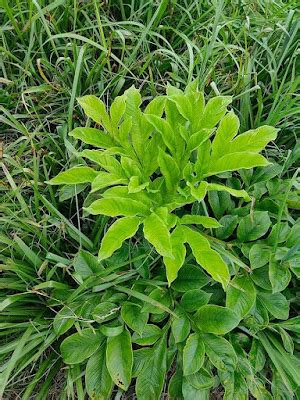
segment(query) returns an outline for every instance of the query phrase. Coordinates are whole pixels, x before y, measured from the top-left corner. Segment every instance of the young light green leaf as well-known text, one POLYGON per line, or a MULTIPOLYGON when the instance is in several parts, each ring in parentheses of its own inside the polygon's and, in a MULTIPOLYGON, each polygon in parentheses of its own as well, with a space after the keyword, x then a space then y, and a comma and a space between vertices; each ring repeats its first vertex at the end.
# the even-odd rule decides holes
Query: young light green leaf
POLYGON ((175 154, 176 144, 175 136, 171 127, 169 123, 165 120, 155 115, 145 115, 145 116, 147 120, 161 135, 166 146, 168 147, 172 154, 175 154))
POLYGON ((99 260, 105 259, 111 256, 116 250, 120 248, 125 240, 130 238, 135 235, 137 231, 141 221, 139 217, 123 217, 114 222, 110 227, 106 233, 102 240, 101 245, 98 256, 99 260))
POLYGON ((208 186, 207 182, 203 181, 202 180, 198 186, 194 186, 192 183, 188 182, 187 181, 187 185, 190 187, 191 193, 191 194, 196 200, 200 202, 205 196, 207 192, 207 186, 208 186))
POLYGON ((91 118, 91 119, 97 123, 102 125, 109 131, 111 131, 111 124, 110 119, 106 111, 106 107, 102 100, 93 95, 87 95, 77 99, 79 104, 83 109, 86 115, 91 118))
POLYGON ((60 173, 49 181, 46 183, 53 185, 61 185, 66 184, 71 185, 84 183, 88 183, 92 182, 95 178, 97 176, 98 172, 94 170, 94 169, 87 166, 77 166, 79 167, 74 167, 60 173))
POLYGON ((85 208, 86 211, 93 215, 97 215, 101 214, 113 217, 120 216, 129 216, 146 215, 148 212, 148 208, 146 205, 139 201, 128 198, 111 197, 107 198, 99 199, 93 202, 89 207, 85 208))
POLYGON ((115 99, 111 105, 110 112, 111 119, 113 123, 115 126, 119 125, 120 122, 125 112, 126 106, 126 96, 122 95, 124 96, 119 96, 115 98, 115 99))
POLYGON ((180 174, 180 172, 177 164, 173 158, 165 152, 163 150, 159 149, 158 158, 158 163, 162 174, 165 180, 166 186, 168 192, 174 192, 179 182, 180 174))
POLYGON ((186 342, 185 346, 183 350, 183 375, 190 375, 196 373, 202 366, 204 362, 205 351, 205 347, 203 342, 197 333, 192 333, 188 338, 186 342))
POLYGON ((60 347, 63 360, 67 364, 76 364, 80 363, 91 356, 94 352, 95 353, 100 346, 102 342, 104 337, 100 332, 90 328, 87 328, 66 338, 61 344, 61 347, 60 347))
POLYGON ((211 304, 209 304, 201 307, 195 315, 194 318, 195 323, 200 330, 204 332, 218 334, 223 335, 229 332, 236 327, 240 323, 240 319, 235 312, 228 308, 211 304))
POLYGON ((123 170, 121 165, 119 161, 107 151, 105 150, 92 150, 86 149, 79 153, 78 155, 86 158, 98 164, 103 168, 109 172, 119 175, 123 175, 123 170))
POLYGON ((246 151, 249 152, 259 152, 266 147, 269 142, 276 139, 277 135, 278 129, 270 126, 261 126, 256 129, 250 130, 237 136, 234 140, 230 142, 228 148, 225 149, 229 153, 234 153, 246 151))
POLYGON ((124 184, 129 183, 127 179, 121 176, 115 174, 102 171, 99 171, 96 176, 92 182, 92 188, 91 193, 93 193, 106 187, 115 185, 120 184, 124 184))
POLYGON ((204 128, 213 128, 221 119, 225 115, 227 110, 227 106, 232 102, 232 97, 230 96, 217 96, 210 99, 204 109, 204 111, 201 120, 201 127, 204 128))
POLYGON ((208 183, 207 188, 208 191, 212 190, 221 191, 225 191, 229 193, 233 196, 236 197, 240 197, 244 199, 246 201, 251 201, 251 199, 247 192, 244 190, 239 190, 235 189, 222 185, 214 183, 208 183))
POLYGON ((184 262, 186 253, 186 249, 184 244, 185 240, 184 235, 181 229, 177 226, 172 233, 170 238, 171 242, 172 252, 172 257, 165 256, 163 260, 166 267, 166 272, 169 285, 177 278, 178 272, 182 266, 184 262))
POLYGON ((120 335, 113 337, 109 337, 107 340, 106 359, 106 363, 108 371, 112 379, 117 386, 126 391, 130 385, 131 379, 133 360, 133 354, 131 341, 131 337, 128 331, 124 330, 120 335))
POLYGON ((86 127, 77 127, 69 133, 69 136, 71 136, 82 141, 87 144, 93 145, 93 146, 105 149, 109 149, 117 146, 117 144, 109 135, 102 131, 98 129, 86 127))
POLYGON ((198 264, 202 266, 214 279, 222 284, 225 289, 229 282, 230 276, 228 268, 226 264, 221 257, 215 250, 211 249, 209 242, 203 235, 187 227, 183 227, 187 243, 188 243, 192 250, 194 256, 198 264))
POLYGON ((207 177, 212 175, 216 175, 228 171, 232 171, 242 169, 249 169, 258 166, 265 166, 270 163, 261 155, 253 152, 243 151, 245 152, 239 152, 235 153, 227 154, 217 159, 212 159, 204 171, 204 176, 207 177))
POLYGON ((238 118, 234 112, 235 111, 230 111, 223 117, 218 128, 214 139, 212 145, 212 158, 216 159, 224 155, 224 151, 227 151, 228 142, 229 142, 237 135, 239 128, 240 123, 238 118))
POLYGON ((188 214, 181 217, 180 222, 181 224, 186 225, 190 225, 192 224, 205 226, 203 227, 207 228, 216 228, 221 227, 221 225, 215 218, 199 215, 188 215, 188 214))
POLYGON ((171 240, 169 231, 163 220, 155 213, 151 213, 148 217, 145 218, 144 223, 144 234, 146 239, 154 246, 156 250, 160 255, 168 257, 173 258, 171 240))

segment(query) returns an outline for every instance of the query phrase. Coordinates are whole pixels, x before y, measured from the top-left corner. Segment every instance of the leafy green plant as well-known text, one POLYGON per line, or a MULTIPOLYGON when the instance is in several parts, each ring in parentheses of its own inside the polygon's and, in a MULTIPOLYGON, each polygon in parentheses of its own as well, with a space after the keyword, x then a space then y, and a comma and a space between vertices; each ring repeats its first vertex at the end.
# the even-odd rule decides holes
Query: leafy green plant
POLYGON ((239 121, 234 112, 227 109, 232 99, 228 96, 218 96, 211 99, 205 104, 204 95, 197 90, 197 80, 183 91, 168 85, 167 95, 156 97, 141 111, 142 98, 140 92, 133 87, 127 90, 124 95, 116 98, 108 113, 104 103, 94 96, 84 96, 78 100, 87 116, 103 128, 79 127, 70 132, 70 136, 100 149, 98 150, 85 149, 76 156, 90 160, 99 166, 76 166, 61 173, 48 182, 53 185, 69 185, 91 183, 91 193, 87 200, 90 204, 85 209, 89 214, 121 217, 112 224, 103 238, 99 252, 99 259, 103 260, 109 257, 122 245, 123 241, 134 236, 142 224, 145 237, 163 258, 169 284, 175 280, 185 260, 186 252, 185 244, 189 245, 197 262, 217 281, 226 288, 230 279, 228 267, 220 255, 212 248, 209 240, 201 233, 190 226, 200 225, 206 228, 217 228, 221 225, 212 217, 186 214, 183 207, 203 200, 209 191, 224 191, 245 201, 251 201, 245 190, 232 188, 215 182, 213 177, 217 175, 222 177, 226 172, 268 165, 268 161, 259 153, 272 140, 276 139, 277 129, 267 126, 262 126, 238 135, 239 121), (93 196, 98 196, 97 200, 90 200, 93 196))

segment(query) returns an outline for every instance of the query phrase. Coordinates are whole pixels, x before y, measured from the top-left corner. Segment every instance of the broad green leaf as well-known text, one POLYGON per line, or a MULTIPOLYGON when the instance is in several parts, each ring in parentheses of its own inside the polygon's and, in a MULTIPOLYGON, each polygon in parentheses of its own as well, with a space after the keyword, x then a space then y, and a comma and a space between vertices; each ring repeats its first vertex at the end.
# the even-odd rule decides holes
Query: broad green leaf
POLYGON ((138 400, 158 400, 160 397, 165 379, 165 376, 167 368, 167 346, 166 335, 164 335, 162 339, 154 346, 152 351, 149 356, 149 359, 145 362, 144 367, 140 373, 137 377, 135 389, 138 400))
POLYGON ((161 307, 161 308, 157 306, 150 303, 145 303, 145 304, 142 310, 144 312, 148 312, 154 314, 162 314, 165 312, 164 308, 169 306, 171 302, 170 294, 169 291, 162 288, 157 288, 153 290, 152 290, 148 297, 153 300, 154 300, 165 307, 161 307))
POLYGON ((183 375, 182 370, 178 367, 177 367, 175 372, 172 376, 169 381, 168 390, 168 399, 172 400, 181 399, 183 398, 182 389, 182 385, 183 375))
POLYGON ((224 398, 224 400, 233 400, 237 399, 242 400, 248 400, 249 396, 247 384, 244 377, 239 373, 235 371, 236 372, 228 372, 230 373, 223 372, 220 374, 222 383, 225 389, 224 398))
POLYGON ((225 338, 212 334, 201 334, 201 338, 203 341, 205 346, 205 350, 211 362, 218 370, 225 371, 232 371, 235 369, 237 362, 237 357, 235 351, 233 347, 225 338))
POLYGON ((273 293, 280 292, 284 290, 288 285, 291 279, 291 273, 288 267, 288 264, 279 262, 280 261, 275 260, 275 257, 271 256, 269 264, 269 276, 272 287, 272 289, 273 293))
POLYGON ((244 242, 257 240, 268 232, 271 222, 267 211, 255 211, 247 216, 242 218, 238 226, 237 232, 237 236, 240 241, 244 242))
POLYGON ((66 332, 73 326, 76 319, 76 315, 73 309, 69 306, 64 306, 55 316, 54 320, 53 321, 53 328, 54 330, 57 335, 62 335, 66 332))
POLYGON ((208 198, 209 204, 211 207, 216 218, 221 218, 224 214, 229 212, 234 208, 234 204, 229 193, 226 191, 217 191, 211 190, 213 191, 208 191, 208 198))
POLYGON ((144 233, 145 237, 155 248, 158 253, 163 256, 169 257, 173 258, 172 251, 172 247, 171 242, 170 233, 167 227, 162 219, 155 213, 151 213, 148 217, 145 218, 144 223, 144 233))
POLYGON ((119 307, 114 303, 107 301, 103 301, 105 302, 100 303, 94 308, 93 313, 93 317, 96 322, 101 323, 108 321, 115 318, 120 307, 119 307))
POLYGON ((239 129, 239 125, 240 125, 238 117, 235 115, 234 111, 230 111, 223 117, 218 128, 214 139, 212 145, 212 158, 216 159, 224 155, 224 152, 227 152, 228 144, 237 134, 239 129))
POLYGON ((92 182, 95 178, 97 176, 98 172, 94 170, 94 169, 87 166, 77 166, 79 167, 74 167, 60 173, 49 181, 46 183, 53 185, 59 185, 66 184, 71 185, 84 183, 88 183, 92 182))
POLYGON ((191 248, 194 256, 198 264, 199 264, 211 275, 213 279, 221 283, 224 288, 226 288, 229 282, 230 277, 229 272, 227 265, 220 256, 215 250, 211 249, 209 242, 203 235, 189 228, 184 227, 185 236, 187 242, 191 248))
POLYGON ((165 256, 163 260, 166 267, 166 272, 169 285, 177 278, 178 272, 182 266, 184 262, 186 253, 186 249, 184 244, 185 240, 182 230, 177 226, 172 233, 170 238, 171 242, 172 250, 172 258, 165 256))
POLYGON ((210 217, 199 215, 188 215, 188 214, 181 217, 180 222, 181 224, 186 225, 193 224, 198 225, 198 224, 203 226, 206 228, 216 228, 221 227, 220 223, 215 219, 210 217))
POLYGON ((202 390, 207 389, 213 387, 214 383, 214 378, 206 369, 202 368, 200 370, 193 374, 185 376, 184 378, 190 385, 199 390, 202 390))
POLYGON ((141 335, 148 321, 149 315, 147 312, 141 312, 142 307, 138 304, 127 302, 126 302, 122 305, 121 314, 122 318, 129 328, 141 335))
POLYGON ((158 159, 158 163, 162 174, 165 180, 166 186, 168 192, 172 192, 175 191, 178 184, 179 183, 180 173, 178 166, 173 157, 172 157, 165 152, 160 149, 159 148, 158 159))
POLYGON ((171 330, 174 337, 175 343, 180 343, 184 341, 186 339, 190 332, 190 324, 189 320, 185 314, 178 309, 176 309, 176 311, 177 317, 173 318, 171 325, 171 330))
POLYGON ((103 336, 100 332, 90 328, 87 328, 66 338, 61 344, 60 348, 63 360, 67 364, 78 364, 87 359, 98 350, 103 340, 103 336))
POLYGON ((226 306, 234 311, 241 319, 248 314, 251 309, 255 303, 256 297, 256 291, 254 286, 251 280, 247 275, 243 274, 242 276, 235 276, 233 280, 229 284, 226 297, 226 306))
POLYGON ((110 227, 104 236, 102 240, 101 245, 98 256, 99 260, 105 259, 111 256, 116 250, 120 248, 125 240, 130 238, 135 235, 141 222, 139 217, 123 217, 114 222, 110 227))
POLYGON ((195 289, 199 289, 203 287, 208 284, 210 280, 207 275, 203 272, 199 266, 195 265, 187 264, 182 267, 179 271, 177 279, 172 283, 172 288, 180 292, 186 292, 195 289))
POLYGON ((109 131, 111 131, 111 124, 110 119, 106 111, 106 107, 102 100, 93 95, 87 95, 77 99, 79 104, 83 109, 86 115, 90 118, 97 123, 102 125, 109 131))
POLYGON ((205 351, 205 347, 203 342, 197 333, 192 333, 188 338, 186 342, 185 346, 183 350, 183 375, 190 375, 196 373, 202 366, 204 362, 205 351))
POLYGON ((109 337, 107 340, 106 359, 106 363, 108 371, 112 379, 117 386, 126 391, 130 385, 131 379, 133 360, 133 354, 130 333, 125 329, 120 335, 113 337, 109 337))
POLYGON ((99 273, 103 268, 100 264, 97 258, 92 254, 86 251, 81 249, 77 254, 74 259, 73 262, 74 269, 77 275, 81 277, 82 281, 83 280, 94 274, 99 273))
POLYGON ((109 135, 102 131, 98 129, 87 127, 77 127, 69 133, 69 135, 84 142, 84 143, 92 145, 99 148, 108 149, 113 148, 117 146, 117 144, 109 135))
POLYGON ((219 306, 211 304, 209 304, 201 307, 197 312, 194 317, 195 322, 198 328, 203 332, 212 333, 216 334, 223 335, 229 332, 236 327, 240 323, 240 319, 236 313, 230 309, 226 307, 219 306))
POLYGON ((194 399, 201 400, 209 400, 210 388, 202 389, 198 389, 191 385, 185 377, 184 376, 182 384, 182 388, 183 398, 186 400, 196 400, 194 399))
POLYGON ((233 171, 241 169, 249 169, 258 166, 265 166, 270 163, 261 155, 253 152, 243 151, 245 152, 240 152, 229 154, 227 154, 215 160, 212 158, 209 164, 205 169, 204 176, 208 177, 209 176, 219 174, 223 172, 229 171, 233 171))
POLYGON ((295 333, 300 333, 300 316, 296 316, 298 317, 291 318, 286 321, 283 322, 276 325, 280 326, 285 329, 295 333))
POLYGON ((126 216, 130 217, 140 215, 146 215, 148 212, 148 208, 146 205, 139 201, 128 198, 111 197, 107 198, 99 199, 93 202, 89 207, 85 208, 86 211, 93 215, 97 215, 101 214, 113 217, 120 216, 126 216))
POLYGON ((257 339, 253 338, 251 348, 249 354, 249 360, 255 372, 259 372, 260 371, 264 368, 266 361, 266 356, 263 348, 259 341, 257 339))
POLYGON ((105 400, 109 398, 111 394, 113 386, 113 382, 108 372, 106 365, 105 354, 106 344, 104 343, 89 359, 86 366, 85 375, 85 382, 87 393, 92 399, 99 400, 105 400))
POLYGON ((204 291, 200 289, 194 289, 186 291, 182 297, 180 304, 183 308, 185 311, 192 312, 196 311, 201 307, 209 302, 210 299, 212 294, 211 293, 207 293, 204 291))
POLYGON ((229 238, 233 233, 238 223, 238 216, 236 215, 226 215, 222 217, 221 217, 219 221, 219 222, 222 226, 215 231, 217 238, 223 240, 229 238))
POLYGON ((264 245, 266 244, 255 243, 251 248, 249 254, 249 258, 251 266, 251 269, 261 268, 269 262, 272 249, 271 247, 264 245))
POLYGON ((120 184, 124 184, 129 183, 127 179, 121 176, 115 174, 102 171, 99 171, 96 176, 92 182, 91 189, 92 187, 91 193, 92 193, 107 187, 120 184))
POLYGON ((236 197, 240 197, 244 199, 246 201, 251 201, 251 199, 247 192, 244 190, 238 190, 222 185, 214 183, 208 183, 207 188, 208 191, 212 190, 219 191, 225 191, 229 193, 233 196, 236 197))
POLYGON ((155 325, 149 324, 150 325, 146 325, 141 334, 135 333, 133 333, 132 340, 132 342, 137 344, 141 346, 146 346, 154 344, 162 335, 162 331, 159 327, 155 325))
POLYGON ((152 348, 148 347, 144 348, 140 348, 136 350, 133 351, 133 364, 132 377, 136 378, 141 372, 152 353, 152 348))
POLYGON ((284 320, 288 318, 289 314, 289 304, 285 296, 281 293, 261 293, 261 291, 258 295, 260 299, 266 308, 267 308, 271 315, 278 319, 282 319, 284 320))

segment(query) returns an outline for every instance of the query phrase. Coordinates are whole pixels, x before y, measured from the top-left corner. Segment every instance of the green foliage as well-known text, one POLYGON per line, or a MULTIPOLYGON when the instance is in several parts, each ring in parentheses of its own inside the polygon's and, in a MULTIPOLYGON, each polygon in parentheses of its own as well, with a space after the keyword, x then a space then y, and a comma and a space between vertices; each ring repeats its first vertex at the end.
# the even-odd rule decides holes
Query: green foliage
POLYGON ((299 399, 299 259, 299 143, 295 146, 299 130, 298 61, 298 15, 296 2, 237 2, 161 1, 156 8, 150 1, 73 2, 57 1, 10 2, 0 1, 1 39, 0 116, 4 154, 1 158, 0 213, 0 397, 30 399, 105 399, 122 397, 144 399, 207 399, 219 396, 229 399, 299 399), (235 170, 236 163, 246 168, 250 162, 265 163, 259 151, 275 135, 264 124, 280 127, 280 135, 262 153, 270 164, 264 167, 235 170), (190 100, 197 90, 193 83, 184 93, 179 88, 190 84, 196 76, 202 93, 194 105, 190 100), (59 189, 43 184, 59 172, 70 171, 62 176, 59 189), (217 310, 225 310, 220 326, 211 319, 202 319, 208 307, 219 322, 217 310), (153 218, 162 226, 163 243, 158 242, 153 218), (150 242, 144 236, 144 220, 153 213, 148 231, 150 242), (223 336, 218 329, 228 330, 238 318, 238 325, 223 336), (121 96, 133 83, 140 88, 140 97, 133 88, 121 96), (137 153, 147 168, 136 166, 137 153), (94 204, 94 215, 81 210, 94 204), (163 96, 167 79, 170 83, 167 96, 163 96), (130 381, 127 393, 119 385, 124 386, 130 381), (161 208, 153 201, 160 197, 161 208), (212 99, 211 89, 218 95, 212 99), (110 346, 113 352, 106 358, 110 346))
MULTIPOLYGON (((53 185, 87 183, 92 172, 96 177, 91 181, 92 193, 97 192, 99 198, 84 209, 93 215, 124 216, 111 226, 102 240, 99 256, 100 261, 108 258, 122 245, 123 241, 135 235, 139 224, 143 224, 144 235, 147 240, 164 259, 169 285, 175 280, 184 262, 186 253, 185 243, 189 245, 197 262, 218 282, 226 288, 230 279, 228 267, 220 255, 212 249, 209 240, 201 233, 184 225, 200 224, 205 227, 218 228, 219 224, 209 217, 184 215, 179 219, 177 211, 189 204, 202 201, 208 191, 225 191, 231 195, 249 201, 250 197, 245 190, 239 190, 207 181, 208 177, 226 172, 267 165, 267 161, 259 152, 264 149, 268 142, 275 139, 277 130, 271 127, 263 126, 238 135, 239 121, 233 111, 227 112, 227 106, 232 102, 230 97, 218 96, 209 100, 205 106, 203 93, 198 92, 196 80, 188 86, 185 93, 169 85, 166 96, 154 98, 142 112, 140 107, 142 100, 140 92, 132 87, 114 101, 109 113, 102 101, 94 96, 84 96, 79 101, 87 116, 103 128, 99 131, 93 128, 77 128, 69 134, 83 142, 100 148, 100 150, 84 150, 80 155, 99 164, 104 171, 87 167, 75 167, 63 172, 48 182, 53 185)), ((252 228, 246 218, 239 223, 238 236, 241 240, 255 240, 268 230, 270 222, 267 212, 261 227, 262 215, 258 212, 252 228)))

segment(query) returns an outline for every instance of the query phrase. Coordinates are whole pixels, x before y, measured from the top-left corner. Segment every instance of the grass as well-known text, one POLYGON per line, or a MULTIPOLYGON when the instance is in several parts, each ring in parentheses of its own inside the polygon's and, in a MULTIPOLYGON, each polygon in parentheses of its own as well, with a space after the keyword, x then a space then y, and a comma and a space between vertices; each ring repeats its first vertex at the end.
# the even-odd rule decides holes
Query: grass
MULTIPOLYGON (((58 286, 54 295, 46 302, 49 293, 44 285, 75 285, 78 294, 86 289, 70 275, 70 266, 78 248, 95 251, 106 227, 107 218, 83 219, 81 215, 82 194, 60 193, 68 201, 60 202, 52 188, 43 183, 61 170, 74 163, 74 142, 66 135, 72 128, 84 124, 85 118, 75 99, 85 94, 96 94, 108 104, 118 95, 133 84, 141 88, 145 101, 164 91, 168 82, 179 87, 184 87, 196 77, 207 96, 217 93, 234 96, 233 106, 240 118, 243 131, 266 123, 280 128, 279 138, 268 150, 267 155, 282 166, 281 179, 292 178, 299 164, 299 130, 300 126, 299 73, 300 20, 297 1, 222 1, 174 0, 150 1, 109 0, 101 3, 94 0, 83 1, 63 0, 48 1, 42 0, 15 1, 1 0, 0 5, 0 111, 1 137, 4 147, 0 176, 0 264, 1 270, 0 301, 6 301, 6 294, 15 295, 10 301, 17 300, 8 308, 1 308, 0 321, 0 357, 1 383, 6 389, 6 398, 18 398, 29 399, 35 392, 38 399, 50 398, 52 380, 62 365, 58 346, 51 329, 55 312, 49 316, 49 311, 63 300, 59 296, 68 287, 58 286)), ((76 370, 63 368, 57 377, 64 382, 59 384, 54 398, 82 398, 82 382, 76 370)), ((128 271, 122 278, 115 275, 112 266, 106 278, 111 285, 133 278, 128 271)), ((294 224, 299 215, 297 210, 286 218, 294 224)), ((295 283, 290 295, 293 299, 299 283, 295 283)), ((151 254, 149 264, 155 266, 156 258, 151 254)), ((133 252, 138 261, 140 256, 136 247, 133 252)), ((294 300, 295 310, 299 309, 298 300, 294 300)), ((264 337, 264 343, 270 347, 268 338, 264 337)), ((130 260, 130 267, 139 262, 130 260)), ((294 186, 299 188, 299 177, 294 186)), ((105 278, 100 277, 97 286, 105 278)))

